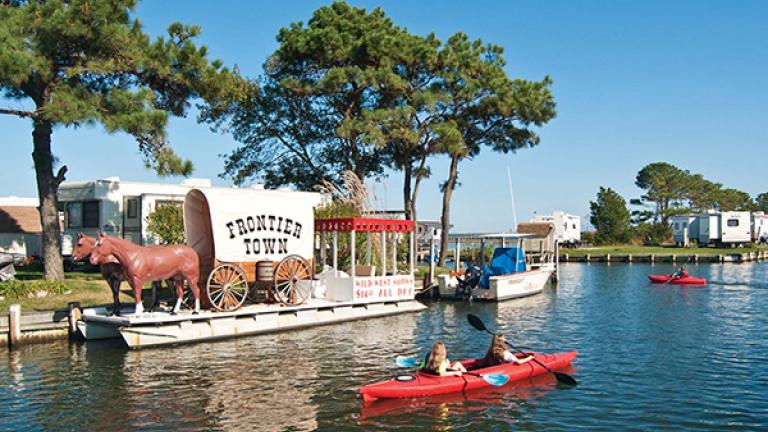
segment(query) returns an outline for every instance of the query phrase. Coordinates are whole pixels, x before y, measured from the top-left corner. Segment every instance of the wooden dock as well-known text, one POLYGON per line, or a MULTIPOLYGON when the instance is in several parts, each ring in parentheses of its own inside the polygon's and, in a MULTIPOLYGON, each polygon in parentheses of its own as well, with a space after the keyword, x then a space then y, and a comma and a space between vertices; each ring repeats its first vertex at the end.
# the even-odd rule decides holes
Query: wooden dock
POLYGON ((768 259, 768 251, 759 251, 755 252, 730 254, 585 254, 573 255, 566 253, 560 254, 560 262, 603 263, 701 263, 740 263, 762 261, 768 259))

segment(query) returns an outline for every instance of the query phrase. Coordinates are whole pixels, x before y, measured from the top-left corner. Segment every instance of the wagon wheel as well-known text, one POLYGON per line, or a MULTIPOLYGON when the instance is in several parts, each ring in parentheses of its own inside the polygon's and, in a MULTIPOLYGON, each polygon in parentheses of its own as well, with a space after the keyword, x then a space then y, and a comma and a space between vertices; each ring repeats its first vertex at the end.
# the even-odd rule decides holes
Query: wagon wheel
POLYGON ((237 265, 225 263, 215 267, 208 277, 206 295, 214 310, 221 311, 230 311, 239 309, 246 299, 248 291, 248 286, 245 272, 237 265))
POLYGON ((275 269, 273 278, 274 282, 274 293, 276 298, 282 303, 288 305, 297 305, 303 303, 309 298, 310 292, 310 285, 312 277, 310 267, 306 260, 297 255, 290 255, 280 261, 275 269))

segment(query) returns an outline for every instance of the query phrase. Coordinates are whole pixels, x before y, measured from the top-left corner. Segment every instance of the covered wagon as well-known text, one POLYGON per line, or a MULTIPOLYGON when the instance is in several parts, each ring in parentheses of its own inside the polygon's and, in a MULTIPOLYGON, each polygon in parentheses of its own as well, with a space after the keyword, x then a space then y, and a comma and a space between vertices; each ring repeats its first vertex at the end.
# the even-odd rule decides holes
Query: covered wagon
POLYGON ((242 306, 249 296, 253 298, 257 281, 266 288, 268 299, 291 305, 301 304, 309 298, 314 267, 313 252, 314 230, 314 207, 320 203, 321 196, 317 193, 274 190, 202 188, 189 190, 184 201, 184 225, 188 243, 197 253, 200 259, 201 287, 207 306, 220 311, 235 310, 242 306))

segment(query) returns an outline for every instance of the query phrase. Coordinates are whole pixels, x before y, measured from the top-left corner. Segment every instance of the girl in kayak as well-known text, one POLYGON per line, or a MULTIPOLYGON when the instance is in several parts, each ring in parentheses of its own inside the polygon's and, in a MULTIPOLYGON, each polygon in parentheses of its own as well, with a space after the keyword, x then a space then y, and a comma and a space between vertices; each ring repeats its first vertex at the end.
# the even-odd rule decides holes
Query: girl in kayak
POLYGON ((681 267, 673 276, 674 279, 680 278, 684 278, 689 276, 688 272, 686 271, 684 267, 681 267))
POLYGON ((494 334, 491 344, 484 359, 484 364, 488 367, 498 365, 505 363, 515 363, 519 365, 531 361, 534 357, 529 355, 523 358, 519 358, 514 354, 507 350, 505 340, 503 334, 494 334))
POLYGON ((440 376, 461 376, 463 372, 467 372, 465 368, 459 361, 451 364, 447 357, 447 350, 445 346, 442 342, 438 341, 433 346, 427 358, 426 364, 424 368, 425 370, 440 376))

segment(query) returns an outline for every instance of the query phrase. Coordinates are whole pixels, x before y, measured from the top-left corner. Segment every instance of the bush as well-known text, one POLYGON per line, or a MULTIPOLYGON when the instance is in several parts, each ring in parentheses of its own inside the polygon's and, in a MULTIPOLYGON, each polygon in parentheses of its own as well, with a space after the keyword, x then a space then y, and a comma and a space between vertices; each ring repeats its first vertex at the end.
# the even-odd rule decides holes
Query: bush
POLYGON ((68 290, 64 281, 48 280, 11 280, 0 282, 0 296, 11 299, 15 299, 27 297, 31 293, 39 291, 46 291, 50 294, 62 294, 68 290))
POLYGON ((154 211, 147 216, 147 231, 152 234, 158 237, 160 243, 165 245, 178 244, 185 244, 186 242, 183 219, 183 211, 182 207, 174 205, 160 205, 154 211))
POLYGON ((672 230, 670 226, 658 223, 640 223, 635 230, 635 238, 637 242, 646 245, 659 245, 671 241, 672 237, 672 230))

